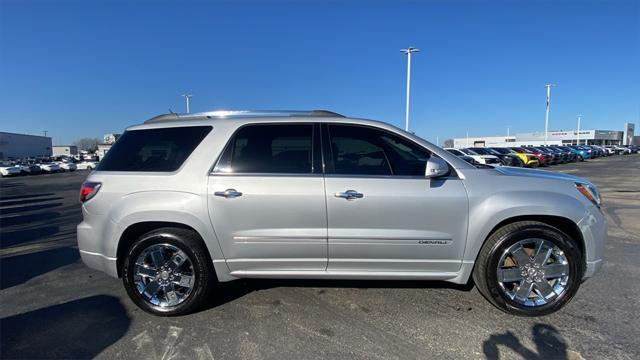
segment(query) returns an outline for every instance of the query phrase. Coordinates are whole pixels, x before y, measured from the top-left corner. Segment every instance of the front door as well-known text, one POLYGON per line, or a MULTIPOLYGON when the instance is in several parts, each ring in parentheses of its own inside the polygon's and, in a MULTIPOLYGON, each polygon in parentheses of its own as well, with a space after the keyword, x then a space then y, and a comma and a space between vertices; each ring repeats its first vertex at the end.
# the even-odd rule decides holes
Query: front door
POLYGON ((208 189, 208 200, 209 214, 224 255, 231 271, 316 270, 325 270, 327 263, 327 224, 324 186, 319 157, 314 158, 314 147, 319 147, 319 136, 314 140, 314 124, 256 124, 244 126, 236 132, 209 178, 208 189))
POLYGON ((396 134, 368 127, 348 125, 329 124, 323 129, 326 167, 327 171, 325 181, 328 218, 329 271, 440 272, 455 272, 459 270, 465 245, 468 219, 468 204, 466 191, 461 180, 454 175, 440 179, 428 179, 424 178, 426 162, 432 153, 417 144, 396 134))

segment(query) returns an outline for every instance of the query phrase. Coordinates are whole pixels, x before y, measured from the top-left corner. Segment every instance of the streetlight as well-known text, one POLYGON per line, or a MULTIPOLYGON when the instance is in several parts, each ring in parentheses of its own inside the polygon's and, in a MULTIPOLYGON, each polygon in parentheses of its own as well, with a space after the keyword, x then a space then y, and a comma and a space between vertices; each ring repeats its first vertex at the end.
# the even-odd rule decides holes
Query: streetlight
POLYGON ((577 145, 580 145, 580 130, 581 120, 582 114, 578 114, 577 117, 577 145))
POLYGON ((548 127, 549 113, 550 103, 551 87, 557 86, 554 84, 546 84, 545 86, 547 90, 546 106, 545 125, 545 133, 544 144, 547 145, 548 135, 548 127))
POLYGON ((405 131, 409 131, 409 117, 410 95, 410 84, 411 62, 411 54, 415 52, 419 52, 421 50, 411 47, 406 48, 408 49, 401 49, 400 51, 407 54, 407 70, 406 93, 406 103, 405 126, 405 131))
POLYGON ((187 114, 190 113, 190 98, 194 95, 190 94, 182 94, 181 96, 185 97, 186 103, 186 112, 187 114))

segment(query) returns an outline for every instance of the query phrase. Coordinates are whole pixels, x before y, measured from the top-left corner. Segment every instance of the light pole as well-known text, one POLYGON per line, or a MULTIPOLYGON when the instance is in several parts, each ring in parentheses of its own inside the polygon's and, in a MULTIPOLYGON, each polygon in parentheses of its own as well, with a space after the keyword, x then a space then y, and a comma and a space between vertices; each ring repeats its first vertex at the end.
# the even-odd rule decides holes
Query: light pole
POLYGON ((401 49, 401 52, 407 54, 407 70, 406 93, 406 103, 405 126, 405 131, 409 131, 409 119, 410 97, 410 87, 411 65, 411 54, 415 52, 419 52, 421 50, 411 47, 406 48, 408 49, 401 49))
POLYGON ((577 145, 580 145, 580 130, 581 120, 582 114, 578 114, 577 117, 577 145))
POLYGON ((181 96, 185 97, 186 103, 186 112, 187 114, 190 113, 190 98, 194 95, 190 94, 182 94, 181 96))
POLYGON ((550 101, 551 87, 556 86, 555 84, 546 84, 545 86, 547 90, 546 106, 545 123, 545 131, 544 144, 547 145, 548 135, 548 125, 549 115, 550 101))
POLYGON ((46 137, 48 132, 49 131, 45 130, 42 132, 44 133, 44 137, 46 137))

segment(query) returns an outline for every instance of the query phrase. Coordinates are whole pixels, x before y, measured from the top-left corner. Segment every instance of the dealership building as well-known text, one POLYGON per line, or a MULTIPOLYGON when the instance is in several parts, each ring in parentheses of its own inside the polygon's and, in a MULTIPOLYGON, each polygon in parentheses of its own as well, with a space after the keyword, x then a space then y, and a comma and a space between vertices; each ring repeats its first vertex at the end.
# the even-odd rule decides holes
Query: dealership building
POLYGON ((56 145, 58 146, 53 146, 53 156, 60 156, 64 155, 69 156, 77 156, 78 154, 78 150, 77 146, 73 145, 56 145))
MULTIPOLYGON (((551 145, 573 145, 578 144, 585 145, 611 145, 632 144, 634 140, 634 124, 626 123, 623 131, 607 130, 580 130, 580 132, 574 131, 549 131, 547 137, 546 144, 551 145)), ((503 147, 526 146, 539 146, 545 144, 545 132, 529 132, 527 133, 518 133, 506 136, 493 136, 454 138, 454 148, 477 147, 503 147)))
POLYGON ((24 134, 20 134, 5 132, 0 132, 0 160, 8 160, 28 157, 47 156, 52 156, 52 138, 50 137, 24 134))

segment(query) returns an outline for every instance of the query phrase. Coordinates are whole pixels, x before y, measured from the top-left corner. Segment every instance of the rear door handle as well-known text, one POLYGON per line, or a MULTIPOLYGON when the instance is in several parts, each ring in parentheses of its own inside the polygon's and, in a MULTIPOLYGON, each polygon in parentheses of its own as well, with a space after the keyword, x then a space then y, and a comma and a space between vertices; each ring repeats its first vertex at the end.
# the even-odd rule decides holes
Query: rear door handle
POLYGON ((343 198, 347 200, 351 200, 360 199, 364 197, 364 194, 358 192, 354 190, 348 190, 344 192, 337 192, 334 197, 343 198))
POLYGON ((216 196, 218 196, 228 198, 233 198, 237 197, 242 196, 242 192, 239 192, 234 189, 228 189, 224 191, 218 191, 213 194, 216 196))

